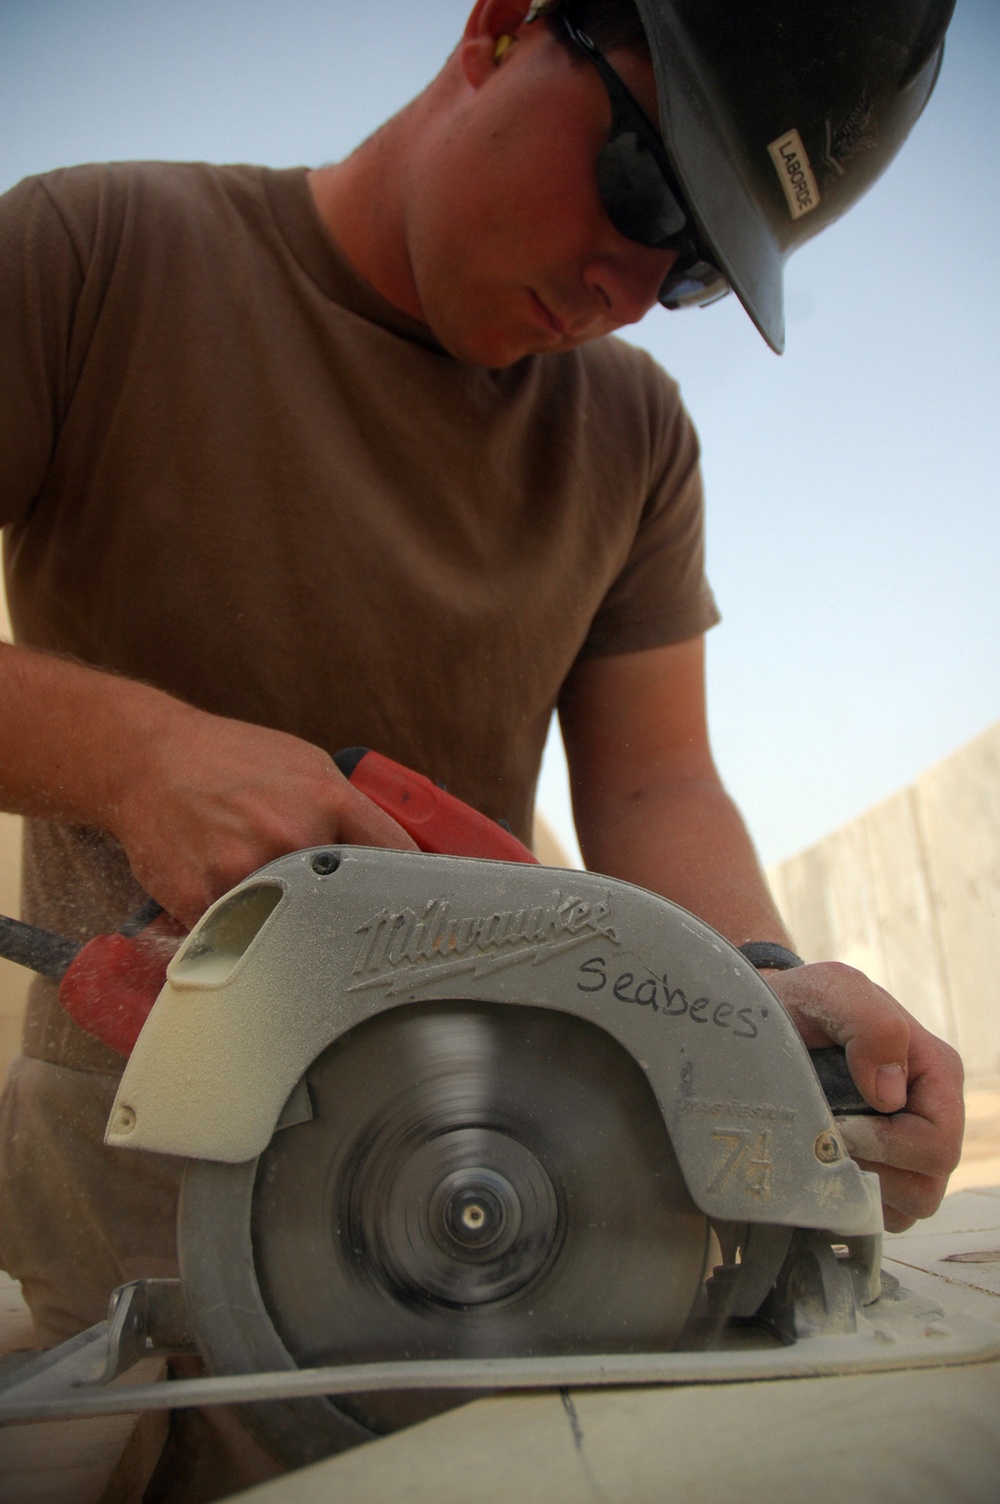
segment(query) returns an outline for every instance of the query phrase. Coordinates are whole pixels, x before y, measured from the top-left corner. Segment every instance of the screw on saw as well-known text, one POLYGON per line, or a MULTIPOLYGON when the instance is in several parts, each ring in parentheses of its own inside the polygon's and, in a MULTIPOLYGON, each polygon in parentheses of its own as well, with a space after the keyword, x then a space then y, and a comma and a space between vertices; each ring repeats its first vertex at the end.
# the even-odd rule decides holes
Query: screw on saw
POLYGON ((122 1104, 116 1109, 109 1127, 111 1132, 117 1136, 127 1136, 135 1130, 137 1123, 137 1116, 135 1110, 130 1106, 122 1104))
POLYGON ((480 1231, 486 1221, 486 1214, 481 1205, 473 1204, 464 1208, 460 1219, 463 1225, 469 1232, 476 1233, 480 1231))
POLYGON ((313 858, 311 865, 314 872, 321 877, 331 875, 337 871, 341 863, 339 855, 333 852, 326 851, 318 854, 313 858))
POLYGON ((459 1257, 499 1257, 510 1247, 520 1230, 523 1216, 522 1198, 506 1176, 480 1163, 466 1166, 443 1177, 431 1197, 431 1223, 438 1246, 459 1257))
MULTIPOLYGON (((443 1222, 448 1231, 458 1244, 472 1248, 488 1246, 501 1239, 509 1220, 502 1191, 492 1189, 484 1183, 464 1187, 453 1193, 444 1209, 443 1222)), ((500 1176, 490 1177, 501 1183, 508 1199, 514 1198, 513 1189, 500 1176)))
POLYGON ((837 1135, 829 1130, 825 1130, 818 1135, 814 1148, 815 1157, 823 1164, 833 1164, 839 1162, 844 1156, 843 1147, 837 1135))

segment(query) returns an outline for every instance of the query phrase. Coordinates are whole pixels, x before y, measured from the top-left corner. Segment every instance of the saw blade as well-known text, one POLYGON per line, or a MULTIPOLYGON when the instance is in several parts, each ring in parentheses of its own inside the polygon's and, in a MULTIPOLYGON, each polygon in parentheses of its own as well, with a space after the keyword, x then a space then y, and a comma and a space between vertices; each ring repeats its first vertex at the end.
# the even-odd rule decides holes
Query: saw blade
MULTIPOLYGON (((639 1065, 602 1030, 576 1017, 535 1008, 471 1003, 411 1004, 376 1016, 330 1046, 306 1074, 313 1117, 277 1133, 259 1161, 253 1198, 252 1245, 261 1298, 280 1339, 299 1366, 405 1358, 485 1357, 670 1348, 688 1317, 706 1268, 707 1222, 688 1196, 657 1104, 639 1065)), ((376 1395, 337 1403, 374 1431, 386 1431, 456 1402, 459 1397, 376 1395)))

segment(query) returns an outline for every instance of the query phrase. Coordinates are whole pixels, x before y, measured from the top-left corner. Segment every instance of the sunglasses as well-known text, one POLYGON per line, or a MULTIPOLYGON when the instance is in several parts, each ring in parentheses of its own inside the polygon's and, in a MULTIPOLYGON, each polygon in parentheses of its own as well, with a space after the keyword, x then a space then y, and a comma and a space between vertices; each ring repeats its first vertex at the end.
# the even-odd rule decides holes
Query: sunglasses
POLYGON ((612 119, 607 141, 599 153, 597 165, 598 190, 605 211, 619 234, 646 246, 677 251, 677 260, 659 288, 658 301, 670 310, 711 303, 731 290, 725 276, 698 244, 691 215, 686 208, 661 139, 635 97, 588 36, 577 28, 561 10, 555 18, 574 47, 594 64, 607 92, 612 106, 612 119))

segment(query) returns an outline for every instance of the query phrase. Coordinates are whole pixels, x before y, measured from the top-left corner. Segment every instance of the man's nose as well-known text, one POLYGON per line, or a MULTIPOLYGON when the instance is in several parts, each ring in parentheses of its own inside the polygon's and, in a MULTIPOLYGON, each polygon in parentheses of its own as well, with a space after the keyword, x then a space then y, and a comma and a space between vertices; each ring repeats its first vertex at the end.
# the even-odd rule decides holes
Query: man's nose
POLYGON ((614 324, 621 325, 637 322, 656 302, 660 286, 676 259, 677 253, 627 243, 624 253, 594 257, 585 266, 583 276, 584 285, 614 324))

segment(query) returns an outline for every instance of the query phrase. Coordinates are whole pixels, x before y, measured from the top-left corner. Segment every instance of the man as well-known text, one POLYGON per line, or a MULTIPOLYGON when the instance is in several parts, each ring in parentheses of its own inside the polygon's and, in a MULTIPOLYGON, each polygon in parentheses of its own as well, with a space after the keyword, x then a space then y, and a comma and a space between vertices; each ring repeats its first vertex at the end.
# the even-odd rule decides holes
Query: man
MULTIPOLYGON (((733 6, 590 0, 554 9, 518 0, 478 0, 459 46, 426 91, 344 162, 306 174, 236 169, 129 167, 54 174, 13 191, 2 218, 5 432, 0 467, 8 592, 19 645, 0 653, 0 797, 28 817, 25 886, 28 917, 81 938, 119 922, 147 891, 189 926, 229 886, 281 852, 337 840, 409 848, 408 837, 341 778, 329 756, 342 744, 370 744, 422 770, 526 835, 537 765, 553 705, 562 717, 581 845, 588 866, 665 893, 740 944, 769 941, 767 976, 810 1045, 838 1041, 867 1100, 891 1116, 852 1128, 852 1150, 881 1176, 887 1227, 902 1228, 937 1205, 960 1148, 959 1060, 861 974, 830 964, 781 970, 789 944, 743 825, 713 766, 705 722, 702 635, 717 617, 702 571, 696 443, 673 386, 641 355, 605 337, 655 304, 705 300, 731 282, 772 344, 780 345, 780 266, 784 251, 855 198, 895 148, 932 86, 948 4, 884 0, 901 45, 884 152, 871 145, 877 108, 862 83, 829 127, 826 177, 780 109, 764 131, 766 159, 741 175, 726 133, 748 110, 708 125, 705 100, 739 95, 747 68, 733 6), (705 19, 726 43, 704 72, 705 19)), ((112 1284, 169 1268, 176 1164, 106 1151, 100 1137, 117 1076, 114 1056, 73 1026, 39 984, 5 1102, 6 1178, 0 1257, 22 1281, 43 1333, 53 1339, 99 1318, 112 1284)), ((785 1, 819 64, 830 10, 785 1)), ((775 107, 792 89, 786 61, 759 59, 775 107)))

